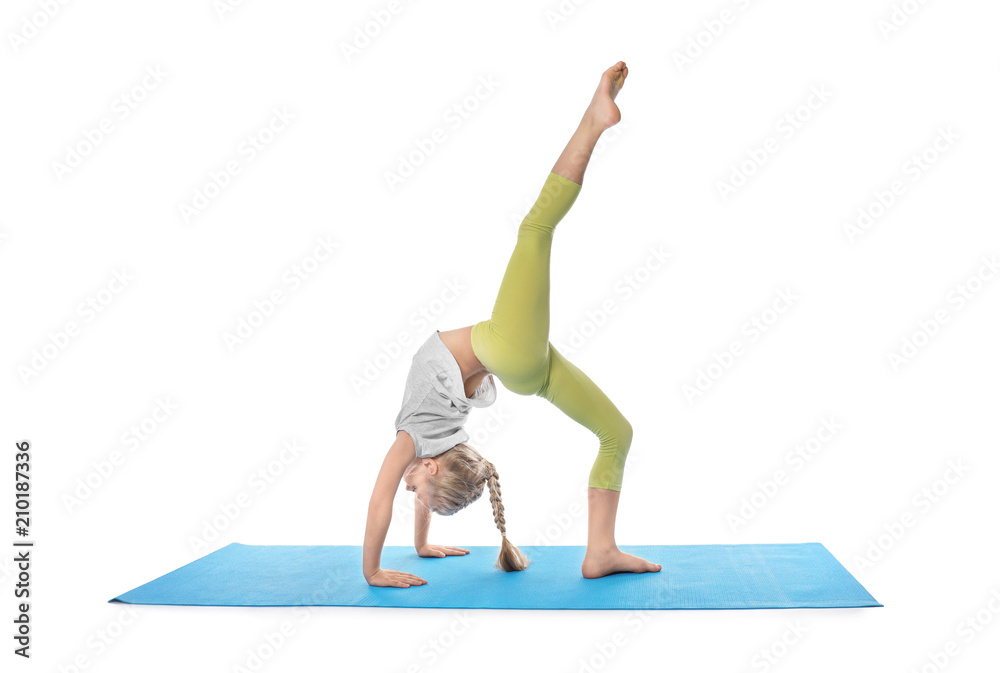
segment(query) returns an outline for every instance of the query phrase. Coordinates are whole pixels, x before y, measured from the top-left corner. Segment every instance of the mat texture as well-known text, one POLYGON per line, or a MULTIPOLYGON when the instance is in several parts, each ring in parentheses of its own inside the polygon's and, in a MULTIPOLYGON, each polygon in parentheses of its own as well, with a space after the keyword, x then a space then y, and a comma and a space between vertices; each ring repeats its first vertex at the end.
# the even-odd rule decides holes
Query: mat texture
POLYGON ((408 588, 369 587, 362 574, 362 550, 360 546, 243 545, 235 542, 109 601, 139 604, 224 606, 289 606, 312 605, 426 608, 549 609, 714 609, 882 607, 820 543, 715 545, 620 545, 621 550, 663 565, 661 573, 621 573, 594 580, 584 579, 580 572, 585 546, 525 546, 520 548, 533 562, 525 572, 506 573, 493 567, 499 547, 472 546, 468 555, 439 558, 419 558, 411 546, 390 546, 383 549, 382 567, 412 573, 429 583, 408 588))

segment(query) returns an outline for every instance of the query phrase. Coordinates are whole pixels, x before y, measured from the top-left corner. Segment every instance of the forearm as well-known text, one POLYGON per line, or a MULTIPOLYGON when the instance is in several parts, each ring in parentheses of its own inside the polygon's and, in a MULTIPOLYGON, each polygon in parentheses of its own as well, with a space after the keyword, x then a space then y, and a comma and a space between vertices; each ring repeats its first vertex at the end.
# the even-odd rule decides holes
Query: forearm
POLYGON ((418 551, 427 543, 429 528, 432 512, 420 503, 415 501, 414 506, 414 519, 415 523, 414 532, 414 546, 418 551))
POLYGON ((363 572, 366 579, 379 570, 381 554, 387 532, 391 521, 393 501, 389 499, 373 497, 369 505, 363 551, 363 572))

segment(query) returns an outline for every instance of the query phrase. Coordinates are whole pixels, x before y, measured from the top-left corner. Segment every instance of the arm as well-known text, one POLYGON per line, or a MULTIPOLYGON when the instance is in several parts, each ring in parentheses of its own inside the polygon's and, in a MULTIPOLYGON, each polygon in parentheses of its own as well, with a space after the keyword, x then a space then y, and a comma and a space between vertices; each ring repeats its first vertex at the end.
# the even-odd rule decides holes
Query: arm
POLYGON ((407 587, 413 584, 425 584, 426 581, 412 574, 381 569, 380 564, 382 550, 391 519, 394 498, 405 469, 415 456, 412 438, 405 431, 398 431, 394 442, 389 449, 378 474, 369 506, 363 550, 363 573, 367 582, 373 586, 384 586, 407 587))
POLYGON ((414 502, 414 520, 415 524, 414 531, 414 545, 419 556, 423 547, 427 545, 428 532, 432 514, 431 510, 423 506, 418 502, 414 502))
POLYGON ((414 505, 415 517, 414 545, 420 557, 442 557, 454 555, 464 555, 469 553, 469 549, 438 545, 432 545, 427 542, 429 528, 432 512, 418 502, 414 505))
POLYGON ((439 545, 432 545, 427 542, 430 522, 432 515, 431 510, 418 501, 414 505, 414 545, 418 555, 422 557, 442 557, 454 555, 464 555, 469 553, 468 549, 439 545))

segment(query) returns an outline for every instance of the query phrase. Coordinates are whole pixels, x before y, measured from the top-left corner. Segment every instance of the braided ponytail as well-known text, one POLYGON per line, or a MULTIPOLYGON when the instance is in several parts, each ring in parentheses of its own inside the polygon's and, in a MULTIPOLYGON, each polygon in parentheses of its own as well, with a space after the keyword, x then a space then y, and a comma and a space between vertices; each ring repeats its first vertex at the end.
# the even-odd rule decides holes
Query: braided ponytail
POLYGON ((498 474, 492 463, 483 459, 488 471, 487 482, 490 493, 490 499, 493 510, 495 523, 502 535, 501 547, 496 567, 508 572, 525 570, 531 561, 515 546, 507 540, 505 521, 498 474))
POLYGON ((495 523, 502 536, 501 545, 496 567, 507 572, 524 570, 531 562, 518 548, 508 541, 499 481, 495 467, 473 448, 464 443, 460 443, 436 457, 443 469, 431 483, 431 490, 437 503, 436 512, 443 515, 451 515, 477 500, 483 494, 484 484, 488 485, 495 523))

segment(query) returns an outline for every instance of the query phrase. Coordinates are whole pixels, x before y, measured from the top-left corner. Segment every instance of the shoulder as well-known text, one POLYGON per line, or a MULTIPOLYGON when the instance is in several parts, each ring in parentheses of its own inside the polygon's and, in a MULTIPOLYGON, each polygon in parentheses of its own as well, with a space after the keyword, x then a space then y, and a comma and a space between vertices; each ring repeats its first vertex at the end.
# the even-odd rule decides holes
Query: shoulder
POLYGON ((414 439, 408 431, 402 429, 397 431, 395 443, 399 444, 401 448, 415 451, 415 446, 414 439))

